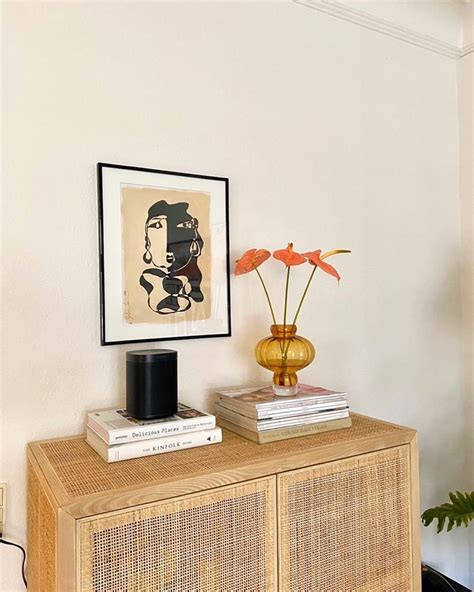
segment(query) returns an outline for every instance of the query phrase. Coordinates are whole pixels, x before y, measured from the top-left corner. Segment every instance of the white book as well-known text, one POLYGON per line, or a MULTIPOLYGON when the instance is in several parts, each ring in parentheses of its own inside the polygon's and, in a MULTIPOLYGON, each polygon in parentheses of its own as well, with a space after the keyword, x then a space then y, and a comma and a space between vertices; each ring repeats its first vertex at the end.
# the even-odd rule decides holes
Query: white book
POLYGON ((303 416, 298 416, 273 420, 271 419, 256 420, 226 408, 216 403, 215 406, 216 412, 219 417, 250 430, 257 432, 268 431, 297 426, 305 426, 349 417, 349 411, 348 407, 341 409, 308 414, 303 416))
POLYGON ((111 445, 143 440, 165 436, 175 435, 214 428, 216 424, 216 419, 214 415, 198 411, 182 403, 178 403, 178 409, 177 413, 169 417, 153 420, 139 420, 131 416, 123 409, 112 409, 90 412, 87 418, 87 426, 93 429, 95 433, 103 439, 105 443, 111 445))
POLYGON ((222 427, 234 432, 258 444, 262 444, 299 437, 347 428, 351 428, 352 422, 350 417, 313 424, 283 428, 279 429, 262 431, 257 432, 243 427, 219 417, 219 422, 222 427))
POLYGON ((101 457, 109 463, 132 459, 181 450, 218 443, 222 441, 222 430, 218 427, 208 430, 158 438, 133 442, 111 446, 109 446, 89 427, 87 427, 87 442, 101 457))

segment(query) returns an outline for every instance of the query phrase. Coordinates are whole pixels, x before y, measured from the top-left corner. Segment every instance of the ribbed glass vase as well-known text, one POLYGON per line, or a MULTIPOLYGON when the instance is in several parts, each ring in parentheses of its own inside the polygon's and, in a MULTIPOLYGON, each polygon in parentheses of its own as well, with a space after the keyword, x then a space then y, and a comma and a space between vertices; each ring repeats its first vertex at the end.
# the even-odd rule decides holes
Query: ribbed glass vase
POLYGON ((256 359, 259 365, 273 372, 273 389, 275 394, 281 396, 291 396, 298 393, 298 380, 296 372, 308 366, 315 359, 315 348, 309 340, 296 334, 297 330, 296 325, 271 325, 271 336, 258 341, 255 351, 256 359))

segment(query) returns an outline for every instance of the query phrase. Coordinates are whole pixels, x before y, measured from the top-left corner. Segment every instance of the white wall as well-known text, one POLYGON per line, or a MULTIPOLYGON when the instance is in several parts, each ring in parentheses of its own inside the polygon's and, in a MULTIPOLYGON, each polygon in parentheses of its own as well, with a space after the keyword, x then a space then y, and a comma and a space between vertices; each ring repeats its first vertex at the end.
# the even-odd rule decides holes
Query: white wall
MULTIPOLYGON (((460 189, 462 254, 461 261, 462 277, 463 313, 462 318, 464 353, 464 378, 465 390, 470 408, 471 427, 469 444, 470 448, 470 458, 466 467, 471 489, 474 489, 474 381, 473 367, 474 353, 474 233, 473 229, 474 225, 474 53, 471 52, 458 61, 458 97, 460 120, 460 189)), ((474 42, 474 4, 466 2, 464 18, 464 36, 463 43, 466 47, 474 42)), ((470 528, 470 588, 474 590, 474 528, 470 528)))
MULTIPOLYGON (((320 277, 300 319, 301 330, 319 349, 317 361, 301 375, 304 380, 350 391, 352 409, 415 427, 421 432, 421 508, 443 501, 448 490, 466 488, 468 420, 462 382, 460 307, 460 210, 458 196, 458 147, 455 61, 291 3, 34 3, 3 4, 4 213, 3 302, 3 428, 1 481, 7 481, 10 493, 6 533, 12 539, 25 542, 25 446, 28 441, 81 432, 87 409, 123 403, 125 351, 141 346, 99 347, 95 173, 95 162, 101 161, 228 176, 231 180, 230 211, 232 258, 249 246, 276 248, 293 239, 298 249, 349 247, 354 253, 336 262, 343 277, 339 290, 331 279, 320 277)), ((181 398, 186 402, 207 408, 212 387, 269 377, 254 365, 253 344, 268 332, 269 319, 255 279, 243 276, 232 282, 234 337, 166 344, 179 351, 181 398)), ((468 581, 467 537, 464 530, 437 537, 431 527, 423 530, 423 559, 462 582, 468 581)), ((0 587, 7 592, 20 592, 19 558, 15 550, 2 549, 0 587)), ((274 290, 281 289, 282 277, 267 269, 274 290)))

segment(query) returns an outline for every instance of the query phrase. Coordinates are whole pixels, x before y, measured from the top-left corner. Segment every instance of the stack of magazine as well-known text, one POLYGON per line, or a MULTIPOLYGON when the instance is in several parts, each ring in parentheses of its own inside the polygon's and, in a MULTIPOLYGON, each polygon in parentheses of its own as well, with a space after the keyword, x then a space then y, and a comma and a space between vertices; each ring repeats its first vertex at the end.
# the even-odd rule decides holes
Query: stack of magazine
POLYGON ((322 432, 352 427, 346 393, 333 391, 320 387, 300 385, 297 395, 286 397, 276 396, 271 387, 236 387, 218 391, 215 400, 215 411, 221 426, 237 433, 259 444, 322 432))
POLYGON ((161 419, 144 421, 133 418, 124 409, 113 409, 90 412, 87 417, 87 442, 103 459, 110 463, 120 461, 217 443, 222 442, 222 430, 216 426, 216 419, 214 415, 201 412, 179 403, 177 414, 161 419))

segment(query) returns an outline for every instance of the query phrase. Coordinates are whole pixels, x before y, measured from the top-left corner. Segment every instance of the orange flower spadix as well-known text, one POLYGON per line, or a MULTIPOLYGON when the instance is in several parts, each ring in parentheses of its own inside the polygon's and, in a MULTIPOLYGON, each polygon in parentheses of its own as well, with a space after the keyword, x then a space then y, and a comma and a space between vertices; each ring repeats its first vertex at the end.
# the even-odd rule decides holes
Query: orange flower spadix
POLYGON ((273 256, 274 258, 283 262, 287 267, 299 265, 305 262, 306 258, 302 254, 298 253, 293 250, 293 243, 289 243, 286 249, 274 251, 273 256))

